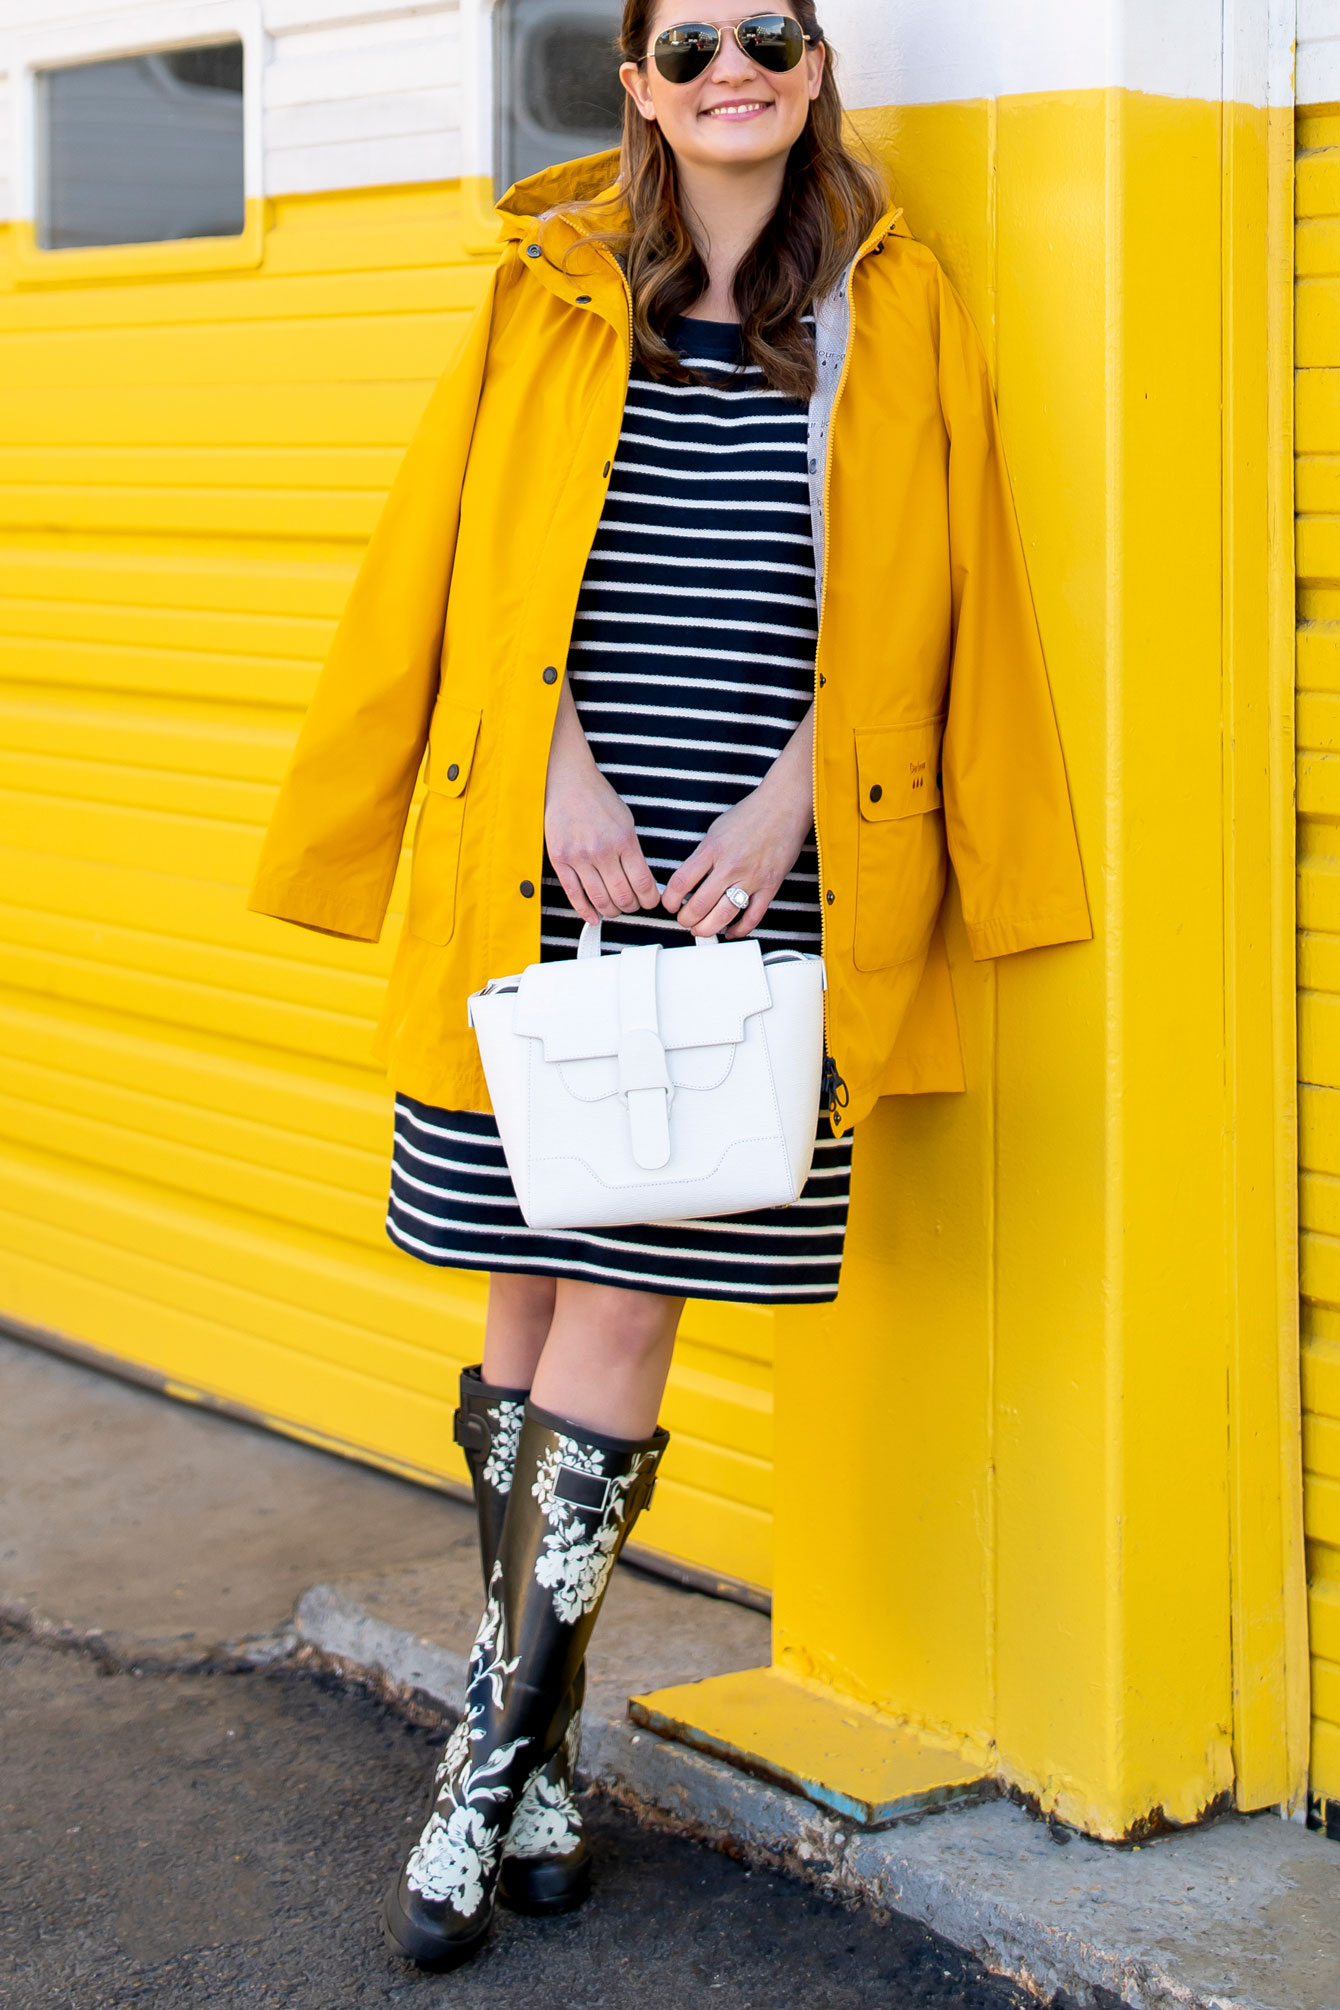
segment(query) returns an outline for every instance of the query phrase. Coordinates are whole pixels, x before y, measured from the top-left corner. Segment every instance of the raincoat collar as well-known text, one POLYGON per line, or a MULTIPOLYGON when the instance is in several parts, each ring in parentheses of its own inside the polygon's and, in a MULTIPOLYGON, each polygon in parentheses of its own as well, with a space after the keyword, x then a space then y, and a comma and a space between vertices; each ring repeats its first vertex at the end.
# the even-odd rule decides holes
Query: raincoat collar
MULTIPOLYGON (((604 225, 617 230, 622 219, 616 199, 620 161, 619 149, 611 149, 552 167, 514 183, 495 206, 507 240, 529 234, 534 224, 547 222, 558 212, 587 203, 609 201, 604 225)), ((857 254, 860 258, 891 233, 910 238, 901 208, 887 209, 857 254)), ((563 218, 580 235, 595 227, 595 220, 582 216, 579 206, 575 213, 563 218)))

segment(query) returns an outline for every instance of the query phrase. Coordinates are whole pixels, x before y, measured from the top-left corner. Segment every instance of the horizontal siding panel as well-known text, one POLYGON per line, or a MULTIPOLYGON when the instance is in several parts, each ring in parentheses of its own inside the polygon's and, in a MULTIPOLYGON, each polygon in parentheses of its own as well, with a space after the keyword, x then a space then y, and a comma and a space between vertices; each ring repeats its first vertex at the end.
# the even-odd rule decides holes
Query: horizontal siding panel
POLYGON ((32 795, 60 805, 74 801, 84 810, 90 803, 232 824, 248 824, 263 832, 277 794, 273 785, 205 773, 196 776, 160 767, 133 767, 112 761, 41 755, 30 750, 0 751, 0 799, 11 798, 21 803, 32 795))
POLYGON ((266 1162, 288 1165, 294 1139, 334 1145, 357 1153, 389 1154, 392 1125, 391 1101, 380 1072, 370 1067, 344 1070, 312 1063, 301 1073, 288 1066, 265 1065, 239 1041, 185 1041, 179 1033, 144 1032, 95 1011, 73 1016, 25 1004, 0 997, 0 1052, 17 1067, 40 1066, 74 1077, 84 1077, 180 1104, 190 1122, 197 1113, 229 1115, 273 1134, 265 1154, 266 1162))
POLYGON ((38 387, 96 387, 105 394, 130 386, 239 385, 388 380, 396 378, 437 379, 461 331, 460 318, 437 311, 396 317, 367 315, 267 323, 263 321, 217 328, 212 325, 98 330, 96 341, 84 330, 0 335, 0 377, 38 387))
POLYGON ((1310 1339, 1304 1349, 1302 1368, 1305 1408, 1318 1416, 1340 1423, 1340 1342, 1310 1339))
MULTIPOLYGON (((720 1501, 732 1501, 760 1516, 769 1517, 772 1509, 772 1471, 769 1461, 748 1459, 723 1440, 694 1436, 692 1426, 698 1414, 691 1391, 686 1391, 677 1383, 667 1389, 661 1422, 671 1431, 679 1453, 675 1467, 677 1479, 701 1495, 720 1501)), ((735 1419, 727 1415, 714 1420, 715 1429, 729 1431, 735 1419)))
POLYGON ((721 1570, 753 1584, 767 1586, 772 1578, 772 1517, 723 1496, 682 1486, 674 1479, 673 1444, 665 1459, 651 1516, 639 1523, 636 1547, 674 1556, 709 1570, 721 1570), (730 1565, 718 1561, 730 1556, 730 1565))
POLYGON ((1298 748, 1305 751, 1340 752, 1340 692, 1304 692, 1299 695, 1296 714, 1296 735, 1298 748))
POLYGON ((1296 270, 1300 276, 1308 277, 1340 274, 1340 216, 1305 219, 1298 223, 1295 238, 1296 270))
MULTIPOLYGON (((8 917, 16 927, 35 910, 155 937, 174 938, 238 959, 236 967, 263 973, 267 995, 278 985, 291 986, 295 1003, 309 997, 330 1004, 340 995, 336 977, 384 981, 392 963, 394 929, 387 928, 380 943, 353 943, 322 932, 281 923, 246 910, 246 888, 175 876, 158 870, 115 867, 103 861, 77 863, 56 856, 0 847, 0 885, 14 896, 8 905, 21 911, 8 917)), ((388 920, 398 920, 404 904, 397 889, 391 899, 388 920)))
POLYGON ((1307 1230, 1300 1235, 1300 1276, 1303 1295, 1310 1300, 1340 1309, 1340 1236, 1307 1230))
MULTIPOLYGON (((274 164, 280 155, 296 149, 346 147, 373 141, 411 136, 430 137, 436 147, 444 149, 459 147, 460 94, 454 80, 450 84, 424 85, 387 92, 372 91, 351 101, 333 101, 325 97, 271 106, 266 117, 267 160, 274 164)), ((418 179, 446 179, 436 174, 418 179)))
POLYGON ((1305 623, 1300 626, 1297 638, 1297 662, 1300 690, 1340 692, 1340 623, 1305 623))
POLYGON ((125 767, 168 770, 267 785, 272 791, 281 778, 294 742, 298 717, 201 702, 180 701, 169 710, 135 695, 108 694, 101 700, 57 700, 45 693, 30 695, 12 686, 0 688, 0 764, 9 764, 15 784, 30 779, 27 758, 38 756, 125 767))
POLYGON ((367 1058, 374 1024, 311 1008, 253 997, 223 988, 112 966, 100 961, 26 947, 11 940, 0 942, 0 984, 74 1005, 92 1005, 130 1017, 216 1036, 235 1036, 262 1046, 355 1066, 367 1058))
POLYGON ((139 647, 129 648, 91 642, 48 641, 39 637, 11 638, 0 632, 0 684, 136 694, 157 694, 169 698, 232 698, 241 705, 266 705, 297 716, 306 710, 319 673, 318 663, 283 660, 139 647))
POLYGON ((1307 1170, 1340 1176, 1340 1090, 1316 1088, 1300 1082, 1299 1101, 1299 1147, 1301 1163, 1307 1170))
MULTIPOLYGON (((755 1460, 769 1474, 773 1445, 770 1376, 752 1387, 736 1373, 722 1375, 720 1361, 710 1350, 686 1340, 677 1347, 674 1402, 678 1423, 667 1413, 666 1425, 712 1442, 726 1443, 755 1460)), ((767 1490, 753 1504, 767 1507, 771 1502, 767 1490)))
POLYGON ((1330 584, 1340 583, 1340 516, 1321 515, 1300 518, 1297 529, 1297 566, 1299 575, 1305 580, 1330 584))
POLYGON ((1313 1721, 1310 1769, 1311 1791, 1320 1798, 1340 1798, 1340 1725, 1318 1719, 1313 1721))
MULTIPOLYGON (((7 1237, 5 1247, 31 1248, 40 1228, 61 1239, 60 1259, 78 1274, 80 1241, 88 1241, 91 1262, 99 1251, 122 1252, 128 1261, 151 1267, 161 1281, 146 1297, 189 1306, 207 1292, 211 1302, 228 1293, 234 1306, 256 1301, 243 1324, 252 1332, 292 1333, 295 1351, 314 1354, 333 1341, 339 1358, 363 1362, 376 1357, 379 1341, 388 1349, 387 1375, 407 1388, 428 1374, 452 1323, 459 1321, 472 1329, 460 1364, 478 1359, 485 1288, 481 1277, 417 1265, 387 1242, 370 1251, 358 1250, 332 1237, 295 1228, 280 1237, 245 1213, 166 1193, 117 1170, 102 1178, 29 1149, 0 1152, 0 1209, 22 1228, 7 1237)), ((78 1334, 81 1330, 38 1315, 33 1322, 78 1334)), ((111 1277, 110 1256, 101 1256, 102 1273, 111 1277)))
POLYGON ((362 544, 371 535, 384 499, 382 494, 185 487, 128 488, 51 484, 0 487, 0 530, 103 531, 132 536, 142 534, 315 540, 334 539, 362 544))
POLYGON ((287 194, 327 189, 335 177, 346 174, 362 185, 443 179, 459 176, 463 163, 459 134, 450 132, 418 132, 406 136, 333 142, 329 145, 269 150, 266 167, 271 186, 287 194))
POLYGON ((106 966, 110 974, 122 969, 184 985, 193 993, 232 995, 254 1001, 275 1002, 356 1020, 361 1030, 376 1021, 384 991, 384 979, 349 970, 318 966, 278 956, 244 952, 230 946, 186 939, 157 930, 113 927, 104 920, 12 905, 0 905, 0 928, 10 946, 106 966))
MULTIPOLYGON (((254 1130, 217 1118, 195 1117, 199 1143, 173 1135, 162 1100, 108 1087, 76 1082, 53 1071, 29 1069, 26 1084, 0 1062, 0 1138, 15 1146, 35 1142, 45 1151, 92 1172, 110 1174, 125 1165, 133 1165, 138 1180, 163 1186, 179 1196, 245 1208, 250 1215, 337 1236, 352 1244, 375 1247, 383 1234, 385 1177, 376 1180, 373 1160, 344 1163, 342 1182, 296 1174, 259 1162, 255 1154, 261 1139, 254 1130), (250 1144, 253 1157, 238 1159, 226 1149, 250 1144)), ((312 1159, 334 1170, 334 1152, 329 1148, 312 1159)))
POLYGON ((1340 1580, 1313 1582, 1309 1599, 1313 1646, 1318 1656, 1340 1665, 1340 1580))
POLYGON ((1340 818, 1340 755, 1310 753, 1304 749, 1299 754, 1296 773, 1297 803, 1299 814, 1340 818))
POLYGON ((1323 993, 1302 992, 1298 1000, 1301 1080, 1322 1086, 1340 1088, 1340 999, 1323 993))
MULTIPOLYGON (((9 641, 77 642, 86 647, 129 646, 188 656, 204 654, 246 659, 258 657, 301 662, 308 670, 318 670, 335 632, 335 617, 214 609, 175 605, 150 607, 85 598, 0 596, 0 636, 9 641)), ((225 693, 233 678, 222 665, 218 674, 225 693)), ((84 578, 82 583, 95 591, 108 581, 84 578)), ((192 709, 192 699, 183 697, 173 711, 192 709)), ((161 700, 149 712, 156 718, 164 711, 161 700)), ((33 583, 58 585, 44 576, 33 583)), ((218 707, 212 716, 222 725, 218 707)))
MULTIPOLYGON (((1340 860, 1323 852, 1314 852, 1301 859, 1297 881, 1298 925, 1306 931, 1340 932, 1340 860)), ((1319 836, 1333 840, 1338 836, 1333 825, 1304 827, 1309 838, 1319 836)))
POLYGON ((20 294, 6 308, 0 340, 0 357, 15 338, 62 332, 88 344, 111 330, 232 329, 234 333, 249 324, 348 319, 352 315, 385 317, 429 313, 459 317, 460 330, 484 293, 487 270, 434 262, 417 268, 347 272, 295 272, 270 276, 212 274, 185 288, 180 282, 142 282, 132 287, 102 288, 93 322, 87 298, 80 289, 52 289, 20 294))
POLYGON ((1301 1228, 1328 1237, 1340 1237, 1340 1178, 1324 1172, 1304 1171, 1300 1177, 1299 1210, 1301 1228))
POLYGON ((1340 1482, 1340 1420, 1309 1413, 1304 1419, 1303 1440, 1303 1456, 1305 1470, 1320 1477, 1340 1482))
POLYGON ((1340 1548, 1340 1481, 1305 1473, 1304 1482, 1305 1521, 1309 1539, 1340 1548))
POLYGON ((1340 1725, 1340 1664, 1314 1657, 1312 1668, 1313 1709, 1318 1719, 1340 1725))
POLYGON ((1300 579, 1298 583, 1297 596, 1300 625, 1308 628, 1323 624, 1333 626, 1340 622, 1340 586, 1300 579))
POLYGON ((1340 934, 1320 934, 1304 931, 1298 936, 1298 979, 1300 984, 1310 990, 1340 993, 1340 934))
POLYGON ((1296 504, 1301 511, 1340 514, 1340 455, 1315 455, 1299 457, 1296 467, 1296 504))
POLYGON ((339 616, 356 572, 356 556, 334 546, 306 555, 286 548, 283 559, 265 549, 232 546, 218 555, 178 544, 150 552, 128 551, 119 543, 83 542, 76 555, 63 547, 17 549, 0 541, 0 607, 13 600, 56 598, 76 603, 287 617, 339 616))
POLYGON ((1296 447, 1299 453, 1340 453, 1340 366, 1323 369, 1299 369, 1295 382, 1295 411, 1296 447))
POLYGON ((411 436, 439 373, 433 371, 422 378, 396 382, 267 385, 191 383, 169 386, 123 385, 109 398, 99 385, 38 387, 20 392, 0 383, 0 437, 14 447, 49 444, 58 449, 83 445, 241 447, 399 447, 411 436))
POLYGON ((110 804, 55 798, 0 789, 0 844, 66 856, 152 869, 170 858, 175 874, 224 881, 243 888, 250 883, 260 845, 260 830, 254 826, 214 822, 193 815, 148 815, 110 804))
POLYGON ((1340 216, 1340 149, 1327 148, 1302 152, 1297 156, 1295 174, 1295 209, 1299 219, 1314 219, 1329 216, 1340 216))
MULTIPOLYGON (((265 70, 266 116, 283 107, 317 104, 341 105, 372 97, 421 91, 426 87, 457 95, 459 60, 456 34, 441 31, 426 35, 424 23, 410 17, 380 24, 374 32, 366 24, 276 42, 276 57, 265 70)), ((347 186, 363 186, 355 170, 343 177, 347 186)))
POLYGON ((1340 278, 1300 279, 1295 291, 1295 328, 1296 360, 1300 368, 1325 368, 1333 365, 1340 348, 1340 278))
POLYGON ((184 440, 176 444, 100 446, 81 443, 0 448, 0 490, 19 486, 167 488, 175 491, 192 488, 272 489, 287 493, 309 490, 364 491, 385 495, 404 455, 401 446, 197 446, 184 440))

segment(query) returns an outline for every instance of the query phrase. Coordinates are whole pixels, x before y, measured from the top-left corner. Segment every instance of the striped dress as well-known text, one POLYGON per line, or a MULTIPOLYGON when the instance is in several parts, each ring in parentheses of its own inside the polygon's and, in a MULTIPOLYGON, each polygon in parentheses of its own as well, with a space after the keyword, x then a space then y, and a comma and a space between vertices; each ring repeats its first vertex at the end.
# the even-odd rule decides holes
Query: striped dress
MULTIPOLYGON (((812 701, 817 620, 806 406, 766 387, 757 368, 740 369, 740 331, 727 324, 685 321, 677 334, 682 355, 707 381, 687 387, 667 384, 634 367, 607 500, 584 577, 566 667, 574 701, 598 766, 631 809, 650 870, 663 886, 722 812, 757 786, 799 725, 812 701)), ((532 1231, 520 1215, 492 1116, 440 1110, 399 1095, 387 1229, 394 1243, 424 1261, 452 1267, 542 1274, 699 1298, 776 1304, 830 1301, 837 1293, 847 1218, 852 1139, 836 1139, 821 1117, 813 1173, 796 1204, 712 1221, 583 1231, 532 1231)), ((821 938, 817 851, 812 837, 755 934, 764 949, 820 950, 821 938)), ((541 958, 572 956, 581 927, 546 859, 542 890, 541 958)), ((609 950, 650 942, 681 948, 689 938, 673 919, 658 911, 604 923, 603 940, 609 950)))

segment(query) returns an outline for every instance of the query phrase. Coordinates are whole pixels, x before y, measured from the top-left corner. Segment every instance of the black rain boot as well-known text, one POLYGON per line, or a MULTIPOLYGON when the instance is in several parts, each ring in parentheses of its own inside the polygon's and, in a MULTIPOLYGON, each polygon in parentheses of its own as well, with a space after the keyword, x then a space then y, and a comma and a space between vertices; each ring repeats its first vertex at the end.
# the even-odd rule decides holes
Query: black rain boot
POLYGON ((570 1692, 584 1657, 618 1551, 651 1496, 667 1433, 634 1443, 586 1431, 527 1404, 499 1550, 491 1575, 488 1600, 471 1656, 465 1715, 450 1739, 438 1770, 433 1810, 384 1906, 384 1923, 390 1946, 423 1968, 456 1967, 480 1947, 488 1931, 507 1836, 526 1785, 556 1751, 565 1733, 570 1692))
MULTIPOLYGON (((573 1784, 579 1755, 585 1678, 584 1665, 576 1677, 565 1735, 556 1752, 528 1784, 516 1810, 504 1850, 498 1895, 511 1909, 542 1916, 571 1912, 585 1902, 590 1890, 590 1854, 573 1784)), ((479 1367, 464 1369, 460 1379, 460 1404, 455 1417, 455 1440, 463 1449, 470 1470, 478 1516, 481 1558, 486 1595, 499 1549, 527 1393, 486 1383, 479 1367)))

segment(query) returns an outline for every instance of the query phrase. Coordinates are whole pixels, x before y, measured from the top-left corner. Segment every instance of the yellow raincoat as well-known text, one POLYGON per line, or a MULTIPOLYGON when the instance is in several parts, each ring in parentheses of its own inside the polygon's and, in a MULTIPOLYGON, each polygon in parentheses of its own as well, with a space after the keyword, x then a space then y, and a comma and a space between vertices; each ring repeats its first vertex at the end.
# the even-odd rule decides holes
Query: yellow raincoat
MULTIPOLYGON (((618 442, 630 364, 630 311, 619 264, 553 208, 607 188, 618 157, 604 154, 519 183, 500 207, 506 242, 483 303, 427 408, 365 557, 293 756, 263 848, 249 904, 260 912, 358 939, 379 937, 426 748, 428 764, 406 919, 378 1041, 397 1089, 439 1107, 490 1108, 465 1001, 470 991, 539 959, 545 771, 576 603, 618 442)), ((939 917, 948 853, 957 874, 971 950, 979 958, 1089 938, 1091 931, 1067 784, 983 353, 967 314, 932 256, 889 214, 865 243, 850 276, 847 358, 828 437, 823 601, 816 675, 816 808, 828 978, 828 1045, 848 1094, 841 1122, 852 1125, 884 1094, 963 1088, 957 1025, 939 917)))

